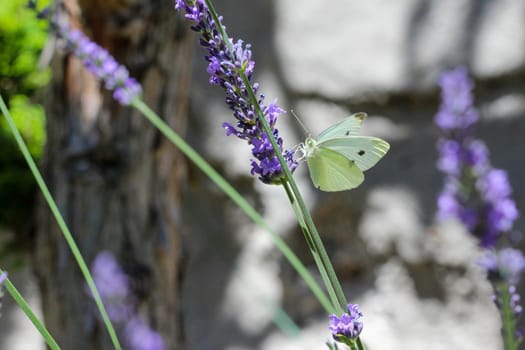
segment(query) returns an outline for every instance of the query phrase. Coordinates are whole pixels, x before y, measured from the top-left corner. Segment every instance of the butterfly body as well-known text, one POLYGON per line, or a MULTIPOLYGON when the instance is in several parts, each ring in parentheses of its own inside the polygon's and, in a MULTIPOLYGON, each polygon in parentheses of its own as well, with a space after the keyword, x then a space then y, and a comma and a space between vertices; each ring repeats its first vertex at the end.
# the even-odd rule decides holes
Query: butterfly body
POLYGON ((364 179, 364 172, 376 164, 386 153, 389 149, 389 144, 380 138, 365 136, 358 136, 362 121, 366 118, 366 113, 357 113, 326 129, 316 139, 309 137, 298 148, 299 160, 306 160, 314 187, 324 191, 340 191, 352 189, 360 185, 364 179))

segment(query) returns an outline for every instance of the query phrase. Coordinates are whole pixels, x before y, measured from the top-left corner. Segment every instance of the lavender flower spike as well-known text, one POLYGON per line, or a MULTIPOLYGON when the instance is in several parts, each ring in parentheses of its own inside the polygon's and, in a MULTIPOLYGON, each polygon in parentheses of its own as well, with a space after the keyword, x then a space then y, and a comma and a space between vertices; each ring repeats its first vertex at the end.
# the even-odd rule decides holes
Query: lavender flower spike
MULTIPOLYGON (((240 40, 225 42, 221 36, 224 26, 220 24, 221 28, 217 27, 207 6, 203 0, 175 0, 175 9, 185 11, 185 17, 193 23, 192 29, 201 35, 200 43, 209 53, 204 57, 208 62, 207 71, 210 75, 210 83, 222 87, 226 94, 226 103, 232 111, 236 121, 235 126, 229 123, 222 123, 227 135, 233 135, 248 142, 252 147, 252 154, 254 158, 251 162, 251 175, 257 175, 262 182, 269 184, 281 184, 284 180, 284 172, 267 135, 264 131, 262 125, 257 119, 257 108, 251 101, 247 88, 243 81, 240 72, 244 72, 249 81, 252 82, 255 63, 251 58, 252 54, 249 45, 240 40)), ((278 116, 285 112, 274 102, 264 106, 264 95, 259 93, 257 102, 271 128, 278 145, 291 171, 294 171, 298 164, 293 158, 293 150, 282 150, 283 141, 275 127, 278 116)), ((251 88, 257 96, 259 86, 257 83, 252 83, 251 88)))
MULTIPOLYGON (((123 105, 129 105, 134 98, 141 94, 142 90, 141 86, 134 78, 130 77, 127 69, 121 65, 110 55, 108 51, 92 41, 80 31, 72 28, 67 24, 59 20, 57 16, 51 16, 50 21, 51 27, 58 37, 64 40, 66 48, 82 61, 87 69, 100 80, 104 82, 105 88, 109 90, 113 90, 113 98, 123 105)), ((40 17, 49 17, 49 14, 41 12, 40 17)), ((32 9, 35 5, 30 3, 32 9)))
POLYGON ((438 218, 443 219, 449 217, 455 217, 465 224, 468 230, 480 240, 480 246, 487 248, 494 247, 498 239, 505 233, 510 231, 519 214, 514 202, 510 197, 512 191, 505 170, 491 168, 488 149, 484 143, 473 136, 473 128, 479 116, 473 105, 473 98, 472 93, 473 83, 469 78, 465 68, 457 68, 443 74, 440 80, 442 92, 441 107, 435 118, 435 122, 440 128, 443 134, 438 143, 439 160, 437 166, 446 175, 444 188, 438 199, 438 218))
POLYGON ((478 264, 487 271, 487 277, 494 287, 495 293, 493 297, 495 303, 500 310, 502 317, 504 334, 516 334, 515 339, 504 338, 515 343, 508 348, 516 348, 521 338, 521 332, 516 331, 516 319, 523 310, 515 287, 525 266, 525 258, 520 250, 505 248, 498 251, 502 238, 507 238, 511 243, 513 238, 505 234, 510 231, 519 214, 515 204, 511 197, 512 190, 505 171, 493 168, 490 163, 488 149, 482 141, 475 139, 473 129, 479 117, 473 105, 472 91, 474 84, 469 78, 465 68, 457 68, 443 74, 440 80, 442 101, 440 109, 435 118, 435 122, 440 128, 443 134, 438 143, 439 156, 438 167, 445 175, 445 186, 438 200, 438 218, 453 217, 459 219, 473 235, 479 239, 479 245, 486 249, 484 255, 478 260, 478 264))

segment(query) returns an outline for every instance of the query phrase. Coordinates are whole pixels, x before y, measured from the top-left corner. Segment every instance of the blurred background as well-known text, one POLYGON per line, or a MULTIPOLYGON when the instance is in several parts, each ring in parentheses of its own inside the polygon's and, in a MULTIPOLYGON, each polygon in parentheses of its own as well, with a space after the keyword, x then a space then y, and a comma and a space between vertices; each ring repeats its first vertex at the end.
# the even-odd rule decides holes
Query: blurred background
MULTIPOLYGON (((294 110, 313 136, 353 112, 369 113, 361 133, 380 137, 391 143, 391 150, 379 164, 367 172, 364 184, 354 191, 322 193, 312 187, 304 164, 295 174, 350 301, 359 304, 364 316, 363 339, 370 349, 502 349, 499 315, 491 299, 491 288, 475 262, 479 252, 475 241, 458 222, 436 222, 436 199, 443 186, 443 176, 436 170, 438 129, 432 121, 439 107, 438 78, 443 71, 465 65, 475 82, 475 102, 481 116, 476 135, 488 144, 493 166, 507 170, 519 211, 525 208, 525 165, 522 154, 525 142, 525 2, 518 0, 440 0, 368 1, 218 0, 214 3, 230 35, 252 44, 256 78, 268 103, 276 99, 286 111, 294 110)), ((131 278, 140 298, 140 312, 167 341, 169 349, 322 349, 329 335, 324 310, 267 236, 136 112, 119 106, 75 60, 67 55, 19 0, 0 2, 0 91, 8 102, 88 263, 103 249, 113 252, 131 278), (280 307, 298 326, 277 327, 273 321, 280 307)), ((250 175, 250 147, 232 137, 226 137, 221 123, 233 121, 220 89, 209 85, 203 48, 170 1, 68 1, 64 3, 72 23, 110 51, 144 86, 144 99, 214 165, 255 206, 316 276, 316 268, 281 187, 264 185, 250 175)), ((48 327, 65 349, 105 349, 109 343, 77 269, 2 120, 0 139, 0 264, 45 319, 48 327)), ((7 295, 2 306, 0 349, 44 349, 43 341, 7 295)), ((303 141, 307 134, 289 112, 277 122, 287 149, 303 141)), ((524 219, 516 221, 516 235, 523 233, 524 219)))

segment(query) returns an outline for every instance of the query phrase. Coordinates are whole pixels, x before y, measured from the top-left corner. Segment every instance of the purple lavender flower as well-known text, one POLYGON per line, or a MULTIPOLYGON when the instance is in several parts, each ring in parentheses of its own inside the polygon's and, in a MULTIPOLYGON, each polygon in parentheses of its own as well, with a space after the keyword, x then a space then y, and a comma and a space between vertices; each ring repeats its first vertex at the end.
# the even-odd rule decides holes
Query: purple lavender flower
POLYGON ((440 80, 442 101, 440 110, 437 114, 435 119, 436 123, 441 129, 444 135, 438 142, 439 159, 437 166, 446 176, 444 189, 438 198, 438 218, 455 217, 465 224, 468 230, 478 237, 482 247, 494 247, 497 241, 502 234, 511 230, 514 222, 518 218, 519 214, 514 202, 510 197, 512 191, 505 170, 495 169, 490 166, 488 147, 481 141, 474 138, 473 133, 473 128, 479 117, 473 106, 473 99, 472 95, 473 83, 469 78, 465 68, 458 68, 443 74, 440 80))
MULTIPOLYGON (((508 305, 507 305, 512 312, 515 318, 521 315, 523 309, 521 305, 521 298, 517 291, 516 287, 513 285, 509 285, 505 287, 506 291, 501 289, 497 290, 493 296, 493 301, 498 309, 502 310, 503 306, 503 302, 506 298, 502 297, 502 293, 508 293, 507 297, 508 305)), ((517 329, 516 332, 516 338, 519 339, 523 338, 522 330, 517 329)))
POLYGON ((465 153, 464 157, 465 159, 465 163, 470 166, 474 174, 480 174, 486 171, 490 168, 489 156, 489 152, 487 147, 483 141, 474 139, 469 139, 465 144, 465 153))
MULTIPOLYGON (((134 78, 130 77, 127 69, 116 61, 107 50, 92 41, 80 31, 72 28, 61 20, 58 15, 54 14, 47 8, 37 13, 37 16, 42 19, 48 19, 51 27, 58 37, 64 40, 65 46, 73 55, 82 60, 85 66, 94 76, 103 81, 106 89, 113 90, 113 98, 123 105, 129 105, 135 97, 141 94, 142 90, 141 86, 134 78)), ((27 3, 29 8, 37 11, 36 1, 31 0, 27 3)))
MULTIPOLYGON (((251 162, 251 175, 257 175, 262 182, 270 184, 280 184, 284 179, 284 173, 267 134, 263 130, 262 124, 257 120, 257 108, 251 101, 247 88, 242 79, 240 72, 244 72, 249 81, 252 82, 253 72, 255 66, 249 44, 245 45, 242 40, 235 41, 231 38, 227 44, 222 38, 221 32, 225 27, 221 24, 219 29, 212 18, 208 8, 203 0, 175 0, 175 9, 184 11, 187 19, 193 22, 192 29, 201 35, 200 43, 209 52, 205 58, 208 62, 207 71, 210 75, 210 83, 222 87, 226 94, 226 102, 237 121, 234 125, 227 123, 223 123, 223 127, 226 131, 226 135, 233 135, 248 142, 252 147, 252 154, 254 158, 251 162)), ((293 150, 282 150, 283 141, 275 127, 278 116, 285 112, 274 102, 264 106, 264 94, 259 94, 258 104, 272 130, 279 147, 290 169, 294 171, 298 164, 293 158, 293 150)), ((252 88, 256 95, 259 87, 258 83, 250 83, 252 88)))
POLYGON ((91 268, 94 281, 106 308, 111 321, 116 323, 124 328, 124 332, 125 338, 131 350, 162 350, 165 348, 163 339, 159 334, 149 327, 143 319, 138 313, 137 306, 137 301, 132 292, 129 279, 120 266, 111 252, 101 252, 96 257, 91 268))
POLYGON ((460 174, 461 170, 462 161, 461 152, 462 151, 460 143, 455 140, 443 140, 438 143, 438 149, 440 157, 438 161, 438 169, 447 175, 451 175, 456 176, 460 174))
POLYGON ((125 332, 125 337, 128 344, 130 350, 161 350, 165 349, 165 345, 163 340, 161 336, 147 325, 144 321, 140 316, 136 316, 127 322, 124 332, 125 332))
POLYGON ((348 313, 344 313, 339 317, 333 314, 329 315, 330 322, 329 323, 329 329, 331 332, 334 340, 343 342, 345 343, 349 340, 353 340, 357 338, 360 334, 363 328, 363 324, 359 319, 363 316, 359 309, 358 304, 348 304, 347 309, 348 313))
POLYGON ((91 268, 92 273, 95 284, 106 307, 110 319, 115 322, 122 322, 130 318, 136 306, 136 302, 131 291, 130 281, 112 254, 108 252, 101 252, 96 257, 91 268))
POLYGON ((460 204, 459 204, 454 192, 451 190, 443 190, 439 195, 437 200, 438 210, 437 216, 441 221, 449 217, 455 217, 459 216, 460 210, 462 209, 460 204))
POLYGON ((518 250, 510 248, 505 248, 498 251, 490 250, 486 250, 483 255, 478 260, 478 265, 487 271, 490 279, 496 281, 504 281, 511 285, 515 285, 519 282, 520 276, 525 268, 525 258, 522 252, 518 250))
POLYGON ((521 304, 520 305, 521 298, 517 291, 516 287, 514 285, 510 285, 508 290, 510 295, 510 304, 511 308, 514 312, 515 316, 519 316, 523 310, 521 304))
POLYGON ((512 190, 510 184, 508 180, 507 174, 504 170, 498 169, 492 169, 488 171, 478 180, 477 185, 478 189, 483 193, 484 198, 488 201, 492 201, 494 202, 507 197, 511 194, 512 190))
POLYGON ((442 75, 439 82, 442 90, 441 94, 442 102, 441 108, 436 117, 436 123, 442 130, 460 130, 467 129, 476 122, 479 118, 477 111, 473 107, 473 98, 471 92, 474 86, 473 82, 468 77, 467 69, 463 67, 459 67, 442 75))
POLYGON ((494 250, 503 234, 511 230, 514 222, 519 216, 517 208, 511 197, 512 190, 505 170, 491 168, 488 149, 483 142, 474 138, 472 130, 479 117, 473 106, 472 90, 474 85, 469 78, 465 68, 458 68, 444 73, 440 80, 442 101, 440 110, 435 117, 435 122, 442 130, 443 136, 438 143, 439 160, 438 167, 446 176, 444 189, 438 198, 438 218, 455 217, 465 224, 468 230, 479 239, 480 246, 488 248, 483 256, 478 260, 478 264, 487 271, 487 277, 494 287, 495 293, 493 298, 502 315, 504 333, 515 332, 518 343, 522 336, 521 331, 516 331, 516 318, 521 312, 520 297, 515 287, 525 266, 525 258, 521 251, 509 248, 494 250), (507 317, 513 313, 513 317, 507 317))
POLYGON ((134 98, 140 94, 142 90, 140 85, 134 78, 130 77, 127 69, 123 66, 117 63, 107 50, 93 42, 79 30, 72 29, 67 25, 59 24, 55 26, 57 35, 65 40, 67 48, 77 57, 82 60, 86 68, 99 79, 105 83, 105 87, 110 90, 114 90, 113 95, 114 99, 124 105, 129 105, 134 98))

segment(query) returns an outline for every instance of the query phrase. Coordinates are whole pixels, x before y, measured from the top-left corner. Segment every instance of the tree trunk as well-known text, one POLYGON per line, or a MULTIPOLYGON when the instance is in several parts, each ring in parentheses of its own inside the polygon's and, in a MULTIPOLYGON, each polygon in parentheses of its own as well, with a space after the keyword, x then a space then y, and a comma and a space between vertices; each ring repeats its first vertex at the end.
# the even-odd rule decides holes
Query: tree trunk
MULTIPOLYGON (((176 149, 134 109, 120 106, 85 69, 80 61, 70 55, 63 54, 53 60, 53 78, 47 100, 47 144, 42 167, 45 179, 87 263, 91 263, 100 251, 112 251, 129 275, 140 302, 140 313, 164 339, 168 349, 176 348, 180 340, 179 274, 181 253, 180 190, 185 177, 184 159, 176 149)), ((68 0, 65 5, 72 24, 76 25, 95 41, 109 50, 119 62, 127 66, 131 75, 142 83, 144 100, 179 132, 184 131, 190 78, 192 40, 170 1, 150 0, 68 0)), ((110 341, 94 303, 88 295, 82 275, 46 204, 39 200, 35 270, 41 289, 46 326, 63 349, 111 349, 110 341)))

